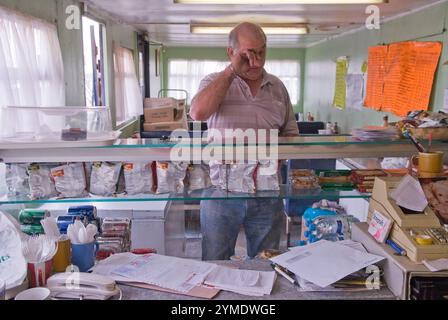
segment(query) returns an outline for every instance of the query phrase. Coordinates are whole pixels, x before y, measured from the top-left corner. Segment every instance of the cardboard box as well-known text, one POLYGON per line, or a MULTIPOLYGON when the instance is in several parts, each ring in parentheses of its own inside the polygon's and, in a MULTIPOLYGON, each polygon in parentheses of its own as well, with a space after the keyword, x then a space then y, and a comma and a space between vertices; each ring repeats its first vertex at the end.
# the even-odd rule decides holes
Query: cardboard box
POLYGON ((178 112, 178 111, 177 107, 173 106, 166 106, 166 107, 144 108, 144 115, 145 123, 152 123, 169 122, 174 121, 178 112))
POLYGON ((408 257, 394 255, 395 251, 387 245, 377 242, 368 232, 368 223, 356 223, 352 225, 352 240, 362 243, 369 253, 385 257, 386 259, 379 263, 382 267, 384 271, 384 278, 391 292, 400 299, 406 300, 410 300, 411 289, 410 285, 412 278, 420 276, 429 277, 439 277, 448 278, 448 272, 431 272, 425 265, 412 262, 408 257))
POLYGON ((155 108, 168 107, 172 107, 176 108, 180 105, 179 104, 178 100, 173 98, 145 98, 144 101, 144 108, 155 108))
POLYGON ((144 131, 172 131, 178 129, 185 129, 185 126, 183 121, 174 121, 170 122, 150 123, 144 123, 143 126, 144 131))

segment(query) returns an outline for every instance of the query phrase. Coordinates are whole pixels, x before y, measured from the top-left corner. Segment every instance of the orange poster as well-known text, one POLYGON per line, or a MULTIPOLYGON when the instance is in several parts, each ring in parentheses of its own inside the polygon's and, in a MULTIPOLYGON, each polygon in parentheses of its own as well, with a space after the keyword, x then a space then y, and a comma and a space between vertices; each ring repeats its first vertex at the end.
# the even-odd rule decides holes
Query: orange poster
POLYGON ((376 64, 374 64, 372 79, 370 79, 371 74, 370 65, 370 49, 369 52, 369 69, 367 90, 365 106, 378 110, 390 112, 399 116, 406 116, 409 111, 414 110, 428 110, 435 72, 437 68, 442 48, 442 44, 437 42, 402 42, 392 44, 387 47, 387 54, 385 60, 385 67, 383 77, 383 83, 380 84, 381 73, 375 71, 376 64), (381 104, 379 104, 378 92, 382 90, 382 95, 381 104))
POLYGON ((385 62, 387 54, 387 46, 377 46, 369 48, 368 59, 368 72, 367 85, 366 96, 364 104, 365 106, 373 109, 380 110, 382 106, 383 92, 383 88, 385 72, 385 62))
POLYGON ((434 78, 442 48, 441 44, 437 42, 403 42, 390 45, 386 62, 386 74, 384 88, 384 97, 382 110, 391 112, 399 116, 406 116, 410 110, 428 110, 434 78))

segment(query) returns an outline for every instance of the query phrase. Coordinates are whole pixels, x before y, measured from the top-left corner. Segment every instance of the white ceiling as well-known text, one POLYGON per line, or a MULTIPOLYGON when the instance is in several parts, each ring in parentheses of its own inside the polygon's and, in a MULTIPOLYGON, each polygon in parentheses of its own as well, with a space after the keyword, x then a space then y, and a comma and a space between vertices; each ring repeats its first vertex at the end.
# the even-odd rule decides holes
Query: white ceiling
MULTIPOLYGON (((298 36, 292 35, 282 35, 268 36, 268 44, 272 47, 305 47, 331 36, 364 26, 367 16, 365 12, 367 5, 200 5, 174 4, 172 0, 85 0, 87 7, 124 23, 133 25, 138 29, 147 31, 151 40, 156 41, 168 46, 227 46, 227 35, 199 35, 190 33, 190 22, 215 23, 237 23, 243 21, 250 21, 258 23, 305 23, 309 25, 310 34, 298 36), (330 26, 331 31, 319 31, 320 26, 330 26)), ((389 3, 379 5, 381 12, 382 19, 386 19, 442 1, 438 0, 389 0, 389 3)))

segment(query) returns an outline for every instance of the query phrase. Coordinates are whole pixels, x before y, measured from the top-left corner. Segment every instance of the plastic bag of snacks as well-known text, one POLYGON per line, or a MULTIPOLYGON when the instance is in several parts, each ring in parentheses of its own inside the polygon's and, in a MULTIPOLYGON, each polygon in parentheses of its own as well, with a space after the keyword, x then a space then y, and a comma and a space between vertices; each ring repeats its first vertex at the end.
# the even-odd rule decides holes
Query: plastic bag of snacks
POLYGON ((226 185, 225 170, 225 166, 224 166, 222 161, 212 160, 209 163, 209 172, 211 183, 214 186, 219 187, 223 189, 227 189, 224 186, 226 185))
POLYGON ((258 163, 256 175, 256 187, 257 191, 276 191, 280 189, 279 178, 280 180, 279 173, 279 160, 260 160, 258 163))
POLYGON ((125 181, 125 189, 127 193, 131 195, 138 194, 149 193, 153 191, 153 182, 152 167, 152 162, 129 162, 123 164, 123 168, 125 181))
POLYGON ((209 162, 210 170, 210 177, 213 185, 218 187, 226 191, 248 193, 255 193, 256 189, 255 184, 255 178, 257 163, 256 161, 250 161, 246 162, 242 161, 228 161, 230 162, 214 161, 209 162))
POLYGON ((188 188, 190 191, 204 189, 210 187, 211 185, 209 170, 208 166, 204 164, 190 164, 188 167, 187 174, 188 188))
POLYGON ((53 197, 57 194, 54 182, 51 177, 50 166, 43 164, 30 164, 27 169, 29 177, 30 195, 32 199, 40 199, 53 197))
POLYGON ((290 173, 289 180, 291 184, 291 186, 295 189, 318 189, 320 188, 319 181, 318 177, 314 174, 314 171, 306 169, 292 169, 290 173))
POLYGON ((257 165, 257 161, 251 161, 245 162, 241 161, 237 161, 232 163, 228 165, 228 168, 226 168, 227 184, 227 190, 231 192, 254 193, 256 192, 255 181, 255 174, 257 165))
POLYGON ((91 169, 90 184, 90 192, 93 194, 103 196, 111 196, 115 194, 117 190, 117 185, 120 174, 121 168, 121 163, 103 162, 94 162, 91 169))
POLYGON ((6 168, 5 177, 6 183, 8 190, 8 194, 12 196, 24 196, 29 195, 30 190, 29 189, 29 179, 27 171, 28 164, 6 164, 6 168))
POLYGON ((171 192, 178 193, 182 193, 184 190, 184 181, 188 164, 187 162, 162 162, 156 161, 157 183, 157 193, 167 193, 171 192))
POLYGON ((84 163, 73 163, 51 168, 51 175, 55 183, 56 191, 58 192, 58 196, 65 198, 76 197, 81 197, 87 195, 86 184, 86 180, 84 167, 84 163))

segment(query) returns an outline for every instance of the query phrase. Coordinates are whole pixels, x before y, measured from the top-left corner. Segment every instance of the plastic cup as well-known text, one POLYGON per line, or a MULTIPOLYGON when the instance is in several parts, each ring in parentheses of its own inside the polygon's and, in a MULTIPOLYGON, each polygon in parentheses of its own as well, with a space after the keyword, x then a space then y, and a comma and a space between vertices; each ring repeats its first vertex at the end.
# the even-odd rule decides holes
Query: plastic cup
POLYGON ((58 241, 58 245, 56 253, 53 257, 53 267, 55 272, 65 272, 67 268, 70 264, 71 258, 71 250, 70 241, 69 239, 66 239, 58 241))
POLYGON ((45 262, 35 263, 28 262, 27 267, 27 274, 30 288, 39 287, 45 287, 47 280, 51 275, 52 267, 52 259, 45 262))

